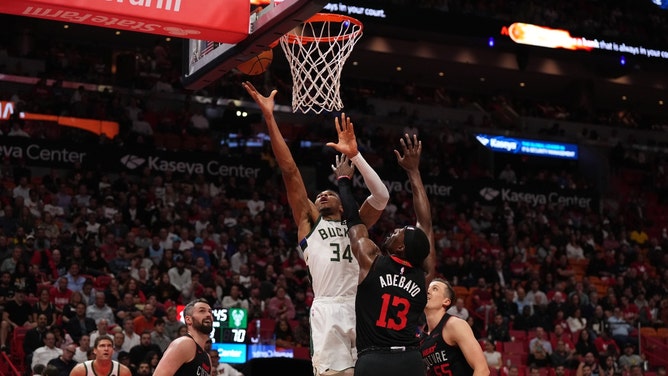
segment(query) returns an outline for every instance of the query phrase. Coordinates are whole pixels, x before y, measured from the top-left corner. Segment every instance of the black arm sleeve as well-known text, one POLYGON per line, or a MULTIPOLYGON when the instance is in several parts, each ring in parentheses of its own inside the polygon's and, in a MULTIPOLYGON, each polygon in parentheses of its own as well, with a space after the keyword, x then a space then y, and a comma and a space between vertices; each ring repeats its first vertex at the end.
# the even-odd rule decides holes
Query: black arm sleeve
POLYGON ((358 224, 363 224, 359 215, 359 206, 354 197, 352 190, 352 183, 349 177, 342 177, 338 179, 339 193, 344 212, 344 216, 346 219, 348 228, 358 224))

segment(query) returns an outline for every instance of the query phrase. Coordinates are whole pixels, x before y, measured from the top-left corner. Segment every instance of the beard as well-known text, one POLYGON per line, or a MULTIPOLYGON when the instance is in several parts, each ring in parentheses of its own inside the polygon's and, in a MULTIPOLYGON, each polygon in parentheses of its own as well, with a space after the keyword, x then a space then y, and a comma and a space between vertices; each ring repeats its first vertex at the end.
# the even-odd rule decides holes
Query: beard
POLYGON ((202 333, 207 335, 211 333, 213 329, 212 323, 208 324, 204 324, 202 321, 198 322, 194 321, 193 324, 193 328, 198 331, 202 333))

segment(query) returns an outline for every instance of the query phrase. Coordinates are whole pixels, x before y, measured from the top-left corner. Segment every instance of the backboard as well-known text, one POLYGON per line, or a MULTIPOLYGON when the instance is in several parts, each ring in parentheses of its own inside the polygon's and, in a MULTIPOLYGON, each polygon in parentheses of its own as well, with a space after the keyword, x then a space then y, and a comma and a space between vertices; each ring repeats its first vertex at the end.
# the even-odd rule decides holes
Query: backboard
POLYGON ((184 59, 188 59, 183 64, 185 70, 182 79, 183 86, 192 90, 198 90, 207 86, 240 64, 267 49, 283 35, 323 9, 329 0, 285 0, 281 1, 275 0, 258 12, 250 13, 250 28, 248 37, 237 43, 232 44, 190 39, 185 44, 184 59))

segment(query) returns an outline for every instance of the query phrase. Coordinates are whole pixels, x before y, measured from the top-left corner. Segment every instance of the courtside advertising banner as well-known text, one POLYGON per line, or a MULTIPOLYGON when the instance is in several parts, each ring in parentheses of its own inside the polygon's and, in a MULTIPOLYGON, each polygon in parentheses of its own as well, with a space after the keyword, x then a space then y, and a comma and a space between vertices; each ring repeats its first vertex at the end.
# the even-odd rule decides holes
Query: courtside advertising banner
POLYGON ((156 34, 174 37, 198 39, 229 43, 238 43, 249 35, 250 15, 250 6, 248 0, 226 0, 222 1, 202 0, 37 0, 26 1, 19 0, 0 1, 0 13, 4 13, 70 23, 74 23, 136 32, 156 34))

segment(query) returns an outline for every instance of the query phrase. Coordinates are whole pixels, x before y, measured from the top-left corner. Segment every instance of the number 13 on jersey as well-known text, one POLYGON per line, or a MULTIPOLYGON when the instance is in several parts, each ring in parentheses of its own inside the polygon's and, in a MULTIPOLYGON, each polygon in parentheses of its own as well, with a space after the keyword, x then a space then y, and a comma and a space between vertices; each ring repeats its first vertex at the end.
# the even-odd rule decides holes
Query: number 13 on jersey
POLYGON ((376 326, 377 326, 393 330, 401 330, 405 328, 407 324, 407 317, 410 307, 410 303, 406 298, 395 296, 386 293, 382 295, 382 305, 380 314, 378 319, 376 322, 376 326), (391 305, 393 311, 396 313, 396 317, 388 317, 388 312, 391 305))

